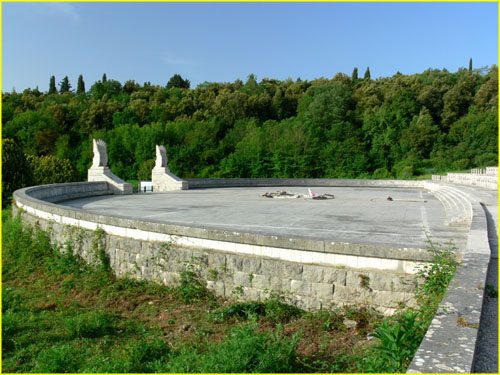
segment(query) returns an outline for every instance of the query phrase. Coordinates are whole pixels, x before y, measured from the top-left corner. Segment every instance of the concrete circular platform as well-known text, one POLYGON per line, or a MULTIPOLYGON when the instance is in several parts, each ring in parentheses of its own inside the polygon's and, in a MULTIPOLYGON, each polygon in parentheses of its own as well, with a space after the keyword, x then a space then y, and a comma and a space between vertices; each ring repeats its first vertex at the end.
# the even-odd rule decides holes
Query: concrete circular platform
POLYGON ((277 236, 395 247, 427 248, 426 232, 430 234, 433 240, 442 243, 452 240, 460 249, 465 246, 468 231, 466 227, 444 225, 445 212, 441 203, 427 190, 415 188, 327 187, 311 187, 312 191, 317 194, 327 193, 335 195, 335 199, 323 200, 301 199, 274 199, 262 197, 264 193, 283 189, 289 192, 308 194, 307 187, 275 187, 212 188, 160 193, 94 197, 72 200, 60 203, 65 206, 79 208, 94 214, 127 217, 137 220, 180 225, 184 226, 277 236), (394 201, 387 201, 389 195, 394 201))

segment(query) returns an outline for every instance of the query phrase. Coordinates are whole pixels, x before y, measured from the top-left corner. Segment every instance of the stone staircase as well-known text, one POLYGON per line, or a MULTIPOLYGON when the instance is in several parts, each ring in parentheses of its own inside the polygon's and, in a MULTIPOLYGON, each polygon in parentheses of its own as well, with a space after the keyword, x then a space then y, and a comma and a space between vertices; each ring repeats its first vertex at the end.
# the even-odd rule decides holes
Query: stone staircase
POLYGON ((472 207, 471 202, 472 198, 467 194, 460 190, 452 186, 439 184, 433 184, 429 189, 432 193, 443 205, 446 214, 445 225, 450 226, 470 226, 472 219, 472 207))

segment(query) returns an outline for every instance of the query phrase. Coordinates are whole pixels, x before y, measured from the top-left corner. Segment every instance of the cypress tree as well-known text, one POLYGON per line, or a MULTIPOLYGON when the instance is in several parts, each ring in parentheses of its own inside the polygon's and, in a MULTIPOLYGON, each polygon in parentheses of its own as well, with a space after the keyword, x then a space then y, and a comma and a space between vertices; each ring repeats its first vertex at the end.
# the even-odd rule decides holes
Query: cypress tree
POLYGON ((368 81, 371 77, 370 72, 370 70, 368 66, 367 68, 364 75, 364 79, 368 79, 368 81))
POLYGON ((470 58, 469 63, 469 72, 472 72, 472 58, 470 58))
POLYGON ((166 87, 169 89, 174 88, 184 88, 189 89, 190 85, 190 81, 186 79, 184 79, 178 74, 174 74, 174 76, 172 76, 168 82, 166 87))
POLYGON ((59 85, 60 87, 59 92, 62 94, 68 92, 70 92, 71 88, 71 83, 70 85, 68 76, 65 76, 59 85))
POLYGON ((351 78, 353 82, 354 81, 358 79, 358 69, 356 66, 353 70, 351 78))
POLYGON ((102 82, 103 84, 107 82, 107 78, 106 73, 104 73, 102 78, 102 82))
POLYGON ((85 92, 85 85, 83 80, 83 76, 81 74, 78 79, 77 90, 77 94, 84 94, 85 92))
POLYGON ((57 92, 55 80, 55 76, 51 76, 49 85, 49 89, 48 93, 51 94, 56 94, 57 92))

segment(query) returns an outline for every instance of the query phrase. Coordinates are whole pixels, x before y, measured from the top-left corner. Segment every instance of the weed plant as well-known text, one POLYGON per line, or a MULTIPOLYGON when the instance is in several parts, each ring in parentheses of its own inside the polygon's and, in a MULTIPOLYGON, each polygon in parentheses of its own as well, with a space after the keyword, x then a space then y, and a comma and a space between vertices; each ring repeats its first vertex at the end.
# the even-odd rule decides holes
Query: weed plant
POLYGON ((415 290, 416 308, 405 308, 393 317, 388 318, 378 327, 373 335, 377 339, 377 343, 372 349, 370 354, 364 361, 360 361, 358 367, 360 372, 388 373, 405 372, 416 352, 426 332, 454 274, 458 266, 454 253, 455 248, 452 243, 446 244, 444 248, 439 244, 433 242, 428 237, 428 251, 432 256, 432 260, 421 267, 416 275, 422 280, 415 290))
POLYGON ((271 322, 276 323, 280 323, 287 322, 302 315, 303 311, 294 306, 286 303, 286 298, 282 293, 271 291, 264 302, 251 301, 234 303, 229 306, 219 309, 213 312, 212 316, 215 321, 223 322, 233 318, 240 320, 246 320, 251 317, 258 316, 262 317, 271 322))

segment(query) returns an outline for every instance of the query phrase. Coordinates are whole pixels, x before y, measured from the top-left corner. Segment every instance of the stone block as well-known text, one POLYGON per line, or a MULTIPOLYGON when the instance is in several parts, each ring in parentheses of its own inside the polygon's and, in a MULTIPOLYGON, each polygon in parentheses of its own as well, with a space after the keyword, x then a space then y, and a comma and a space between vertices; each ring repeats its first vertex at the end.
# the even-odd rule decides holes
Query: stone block
POLYGON ((266 275, 254 274, 251 282, 251 286, 255 288, 263 290, 270 287, 271 283, 271 277, 266 275))
POLYGON ((207 281, 207 289, 214 292, 216 295, 220 296, 224 296, 225 294, 225 283, 221 281, 209 281, 211 280, 207 281))
POLYGON ((251 284, 248 273, 239 271, 235 271, 233 277, 233 283, 237 286, 251 287, 251 284))
POLYGON ((215 253, 208 253, 208 267, 212 269, 221 270, 226 267, 226 256, 225 254, 215 253))
POLYGON ((291 280, 290 287, 290 291, 294 294, 302 296, 307 296, 307 297, 311 296, 312 290, 311 292, 312 287, 312 283, 310 282, 298 280, 291 280))
POLYGON ((255 288, 247 287, 243 287, 243 296, 245 300, 254 301, 260 301, 261 296, 260 295, 260 290, 255 288))
POLYGON ((271 291, 284 291, 282 292, 290 291, 291 285, 291 279, 284 279, 278 276, 271 276, 270 279, 270 283, 268 287, 267 288, 271 291))
POLYGON ((329 301, 332 300, 334 291, 334 285, 329 283, 317 283, 313 282, 311 286, 311 288, 312 296, 321 300, 329 301))
POLYGON ((323 305, 322 302, 310 297, 298 297, 295 302, 295 306, 302 310, 309 311, 318 310, 322 309, 323 305))
POLYGON ((302 280, 307 281, 318 283, 323 282, 324 278, 324 269, 325 267, 320 266, 308 265, 304 265, 303 268, 302 276, 302 280))
POLYGON ((346 286, 346 274, 347 273, 346 269, 330 267, 325 267, 323 272, 324 276, 323 278, 323 282, 328 283, 333 283, 336 285, 346 286))
POLYGON ((174 286, 178 285, 180 278, 178 273, 172 272, 162 272, 161 277, 162 275, 162 282, 166 285, 170 286, 174 286))
POLYGON ((266 275, 275 276, 281 275, 280 262, 281 261, 276 260, 266 259, 262 259, 261 262, 261 270, 262 274, 266 275))
POLYGON ((298 280, 302 280, 303 266, 299 264, 287 263, 283 263, 282 261, 282 275, 286 278, 287 278, 298 280))
POLYGON ((231 255, 227 254, 229 255, 226 255, 226 265, 227 269, 232 270, 242 271, 243 269, 243 258, 239 256, 231 255))
POLYGON ((381 291, 373 291, 373 303, 374 305, 386 308, 397 308, 401 304, 405 305, 414 303, 413 295, 408 293, 399 292, 381 291))
POLYGON ((337 303, 340 302, 346 302, 355 303, 358 299, 358 297, 362 294, 359 290, 352 288, 344 286, 340 286, 336 285, 334 286, 333 301, 337 303))
POLYGON ((281 261, 277 260, 265 259, 261 259, 261 273, 265 275, 280 275, 284 278, 299 280, 302 278, 303 266, 299 264, 295 264, 281 261))
MULTIPOLYGON (((346 286, 354 289, 365 290, 374 290, 373 281, 374 273, 370 272, 360 272, 348 270, 346 276, 346 286)), ((379 286, 382 281, 379 277, 379 286)))
POLYGON ((141 243, 141 253, 145 256, 150 259, 153 258, 153 253, 152 244, 148 242, 145 241, 141 243))
POLYGON ((250 274, 257 274, 261 273, 261 259, 257 258, 247 257, 249 258, 243 258, 242 265, 242 270, 250 274))
POLYGON ((140 251, 141 246, 139 241, 131 239, 126 239, 122 238, 119 242, 119 247, 128 252, 132 252, 136 253, 140 251))

